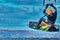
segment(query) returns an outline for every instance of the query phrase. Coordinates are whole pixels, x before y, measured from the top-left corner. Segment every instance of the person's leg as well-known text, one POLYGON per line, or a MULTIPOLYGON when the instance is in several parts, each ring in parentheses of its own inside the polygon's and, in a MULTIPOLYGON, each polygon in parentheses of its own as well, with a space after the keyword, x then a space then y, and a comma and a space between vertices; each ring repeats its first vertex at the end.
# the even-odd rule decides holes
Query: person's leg
POLYGON ((56 29, 55 24, 54 26, 55 22, 55 19, 54 21, 50 21, 51 27, 47 30, 49 31, 53 31, 51 32, 56 31, 59 29, 56 29))
POLYGON ((39 30, 41 22, 45 20, 44 18, 41 18, 38 23, 37 27, 39 30))

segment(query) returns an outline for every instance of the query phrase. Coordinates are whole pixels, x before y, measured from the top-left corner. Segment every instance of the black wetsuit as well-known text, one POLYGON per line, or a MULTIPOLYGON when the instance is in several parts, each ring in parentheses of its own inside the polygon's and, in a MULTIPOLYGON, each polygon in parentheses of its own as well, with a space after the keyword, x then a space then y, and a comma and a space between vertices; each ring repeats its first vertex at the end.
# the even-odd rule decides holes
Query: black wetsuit
MULTIPOLYGON (((43 12, 45 15, 46 17, 47 15, 48 21, 51 25, 52 23, 52 27, 53 26, 56 20, 57 14, 57 9, 52 5, 54 4, 47 4, 46 7, 43 12), (54 8, 55 10, 55 12, 50 15, 47 14, 46 11, 48 7, 49 6, 50 6, 54 8)), ((43 20, 43 16, 39 21, 38 26, 37 24, 37 28, 40 28, 40 26, 39 26, 41 22, 42 20, 43 22, 42 18, 43 20)))
POLYGON ((46 7, 43 12, 44 12, 44 13, 47 17, 50 24, 54 24, 56 20, 57 16, 57 9, 52 5, 54 4, 47 4, 46 7), (46 8, 47 10, 48 6, 50 6, 54 8, 55 12, 50 15, 49 16, 46 12, 46 8))
POLYGON ((57 9, 52 5, 54 4, 47 4, 46 7, 43 12, 45 12, 43 13, 47 16, 48 20, 49 23, 53 25, 47 30, 50 31, 59 31, 59 29, 56 29, 54 26, 55 20, 56 22, 57 14, 57 9), (54 8, 55 10, 55 12, 50 15, 49 16, 46 12, 46 8, 47 10, 48 6, 50 6, 54 8))

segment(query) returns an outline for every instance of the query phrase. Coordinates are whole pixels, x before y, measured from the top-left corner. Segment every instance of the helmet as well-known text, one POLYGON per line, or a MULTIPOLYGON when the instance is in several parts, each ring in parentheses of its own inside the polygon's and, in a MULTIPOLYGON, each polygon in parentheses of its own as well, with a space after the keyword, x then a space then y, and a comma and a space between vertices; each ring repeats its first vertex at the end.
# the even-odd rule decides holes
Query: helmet
POLYGON ((50 9, 48 9, 48 15, 51 15, 52 14, 52 10, 50 9))

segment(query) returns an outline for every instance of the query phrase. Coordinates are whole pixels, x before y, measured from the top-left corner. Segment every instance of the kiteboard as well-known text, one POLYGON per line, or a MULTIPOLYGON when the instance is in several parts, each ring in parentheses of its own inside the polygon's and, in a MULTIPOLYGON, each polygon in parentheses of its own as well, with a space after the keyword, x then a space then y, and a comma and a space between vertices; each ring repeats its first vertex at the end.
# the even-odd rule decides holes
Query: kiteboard
POLYGON ((45 27, 41 26, 40 27, 39 29, 37 25, 38 25, 38 22, 31 22, 33 21, 29 22, 29 27, 36 30, 40 30, 45 31, 54 32, 59 31, 59 27, 60 27, 59 25, 55 25, 52 27, 44 29, 46 27, 44 26, 45 27))

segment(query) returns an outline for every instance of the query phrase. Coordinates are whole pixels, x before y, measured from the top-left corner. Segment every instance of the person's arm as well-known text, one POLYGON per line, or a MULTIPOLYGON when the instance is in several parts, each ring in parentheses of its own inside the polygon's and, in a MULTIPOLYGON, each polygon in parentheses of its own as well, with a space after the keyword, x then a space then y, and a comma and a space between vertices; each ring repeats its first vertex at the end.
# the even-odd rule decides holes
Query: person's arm
POLYGON ((55 10, 56 13, 57 11, 56 7, 52 4, 49 5, 52 6, 55 10))
POLYGON ((47 17, 49 15, 46 13, 47 7, 48 9, 49 4, 47 4, 46 7, 43 12, 47 17))

